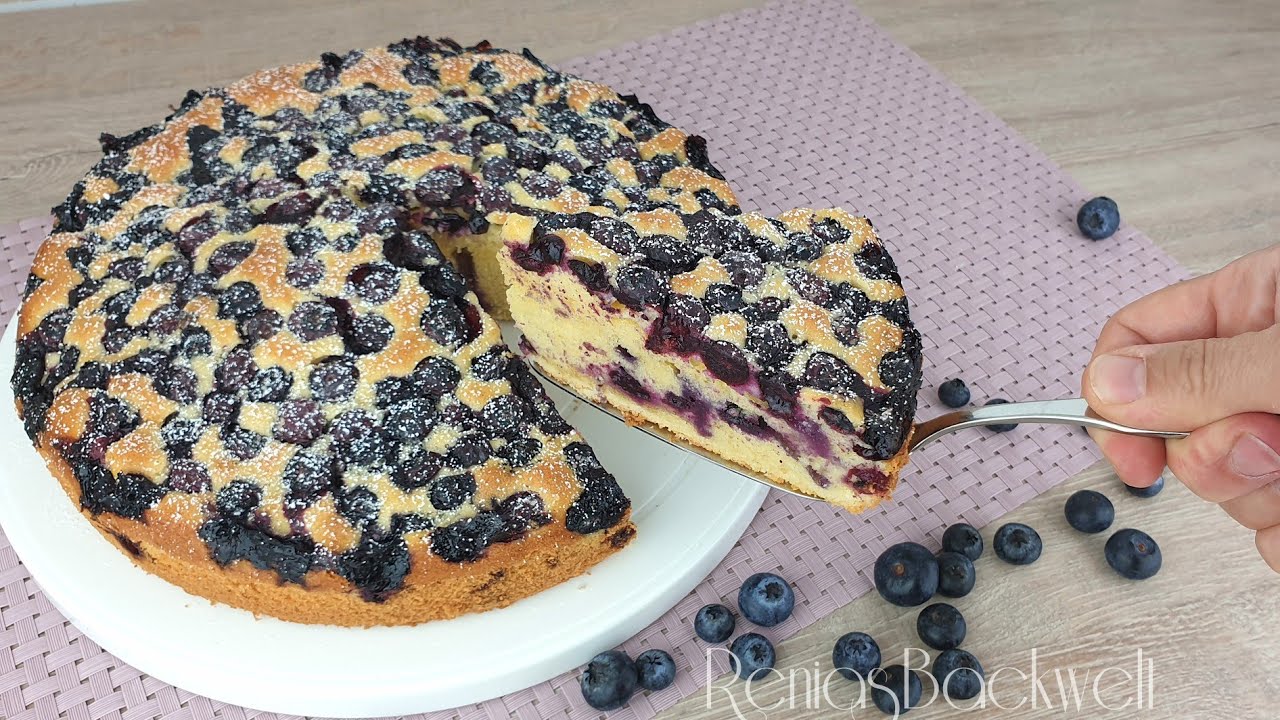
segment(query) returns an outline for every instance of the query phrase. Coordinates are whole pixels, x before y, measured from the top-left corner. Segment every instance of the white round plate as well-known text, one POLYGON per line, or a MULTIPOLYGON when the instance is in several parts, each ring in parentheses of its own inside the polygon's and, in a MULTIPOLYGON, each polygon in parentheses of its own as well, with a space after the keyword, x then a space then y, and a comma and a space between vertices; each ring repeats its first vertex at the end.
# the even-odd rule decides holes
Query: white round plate
POLYGON ((560 395, 556 398, 567 418, 586 436, 631 499, 638 533, 630 545, 583 575, 503 609, 409 627, 348 628, 298 624, 262 617, 194 596, 137 568, 80 515, 30 444, 15 414, 9 380, 13 367, 16 322, 10 322, 0 347, 0 525, 49 600, 89 638, 127 663, 163 681, 210 698, 265 711, 336 717, 386 716, 438 710, 485 700, 547 680, 628 639, 679 601, 723 559, 761 505, 768 489, 631 429, 588 406, 560 395))

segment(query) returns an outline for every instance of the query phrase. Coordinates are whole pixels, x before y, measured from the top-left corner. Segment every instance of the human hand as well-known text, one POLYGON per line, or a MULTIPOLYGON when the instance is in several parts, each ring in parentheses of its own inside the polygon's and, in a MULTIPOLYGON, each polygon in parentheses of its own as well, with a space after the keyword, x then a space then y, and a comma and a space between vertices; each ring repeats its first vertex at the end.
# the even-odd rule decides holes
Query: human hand
POLYGON ((1197 495, 1219 505, 1240 524, 1255 531, 1258 550, 1273 570, 1280 572, 1280 322, 1280 249, 1280 245, 1245 256, 1215 272, 1157 291, 1121 309, 1104 327, 1083 378, 1083 392, 1091 408, 1108 419, 1140 427, 1191 432, 1188 438, 1169 441, 1090 431, 1121 479, 1130 486, 1149 487, 1166 467, 1197 495))

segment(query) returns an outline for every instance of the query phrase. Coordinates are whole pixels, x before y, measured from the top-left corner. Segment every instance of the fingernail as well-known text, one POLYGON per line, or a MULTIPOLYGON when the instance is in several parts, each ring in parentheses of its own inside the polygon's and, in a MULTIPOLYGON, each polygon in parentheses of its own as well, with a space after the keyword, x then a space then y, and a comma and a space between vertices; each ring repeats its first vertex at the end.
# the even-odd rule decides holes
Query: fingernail
POLYGON ((1143 397, 1146 389, 1146 378, 1145 363, 1142 358, 1118 355, 1102 355, 1093 361, 1090 371, 1090 382, 1093 390, 1100 400, 1107 404, 1124 404, 1133 402, 1143 397))
POLYGON ((1239 475, 1249 478, 1259 478, 1280 473, 1280 454, 1254 435, 1246 434, 1236 441, 1229 455, 1229 467, 1239 475))

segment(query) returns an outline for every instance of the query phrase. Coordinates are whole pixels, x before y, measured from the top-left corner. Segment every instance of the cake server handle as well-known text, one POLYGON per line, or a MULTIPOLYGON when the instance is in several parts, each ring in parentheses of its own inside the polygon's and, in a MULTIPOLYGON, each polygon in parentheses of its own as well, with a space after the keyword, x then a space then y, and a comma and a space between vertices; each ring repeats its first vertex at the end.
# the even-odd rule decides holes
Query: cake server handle
POLYGON ((951 412, 916 424, 909 447, 913 452, 943 436, 959 430, 973 427, 1014 423, 1058 424, 1075 425, 1106 430, 1129 435, 1169 439, 1186 438, 1188 433, 1137 428, 1107 420, 1094 412, 1083 398, 1009 403, 987 405, 951 412))

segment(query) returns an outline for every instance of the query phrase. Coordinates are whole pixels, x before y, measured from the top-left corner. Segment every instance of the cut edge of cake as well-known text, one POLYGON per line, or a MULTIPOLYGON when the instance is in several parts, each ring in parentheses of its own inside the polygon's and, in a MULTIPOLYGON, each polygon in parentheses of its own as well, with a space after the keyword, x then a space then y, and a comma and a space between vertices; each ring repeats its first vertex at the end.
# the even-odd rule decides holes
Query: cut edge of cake
MULTIPOLYGON (((853 393, 794 385, 791 375, 788 399, 775 403, 764 398, 756 362, 748 364, 750 377, 722 379, 744 370, 731 366, 742 359, 732 349, 747 346, 748 328, 741 315, 713 312, 696 342, 728 348, 730 369, 710 371, 707 364, 720 362, 701 349, 664 347, 652 352, 655 331, 663 331, 667 309, 634 299, 619 301, 618 271, 630 262, 574 227, 541 230, 535 218, 518 218, 504 225, 504 246, 498 257, 506 283, 508 305, 525 338, 524 353, 540 370, 588 400, 611 407, 635 424, 656 424, 690 444, 808 496, 815 496, 858 514, 889 498, 905 465, 919 379, 919 337, 907 319, 903 328, 880 317, 861 329, 898 337, 881 341, 876 363, 895 350, 910 360, 901 387, 890 391, 898 406, 893 422, 899 427, 878 450, 870 450, 853 435, 865 431, 864 401, 853 393), (530 270, 530 247, 552 233, 564 244, 556 246, 555 261, 530 270), (777 403, 794 403, 778 412, 777 403)), ((723 217, 725 222, 754 224, 758 229, 777 223, 790 227, 832 218, 853 230, 856 249, 880 243, 868 221, 838 210, 796 209, 771 220, 756 214, 723 217)), ((856 352, 832 342, 829 312, 781 287, 759 291, 757 297, 769 292, 791 293, 790 318, 842 363, 857 365, 856 352)), ((879 299, 903 299, 899 280, 887 254, 876 248, 878 261, 887 264, 884 279, 871 283, 846 267, 841 252, 824 253, 819 263, 830 279, 853 279, 879 299)), ((704 295, 715 280, 726 280, 723 265, 703 254, 694 269, 671 276, 670 287, 689 294, 685 298, 704 295)), ((681 234, 660 211, 638 220, 648 231, 681 234)), ((861 372, 855 383, 876 397, 888 397, 876 376, 869 384, 861 372)), ((769 275, 762 284, 778 282, 769 275)))

